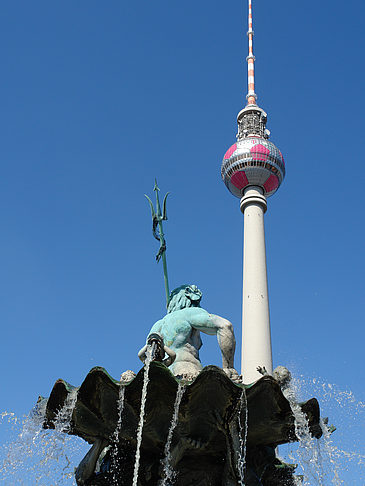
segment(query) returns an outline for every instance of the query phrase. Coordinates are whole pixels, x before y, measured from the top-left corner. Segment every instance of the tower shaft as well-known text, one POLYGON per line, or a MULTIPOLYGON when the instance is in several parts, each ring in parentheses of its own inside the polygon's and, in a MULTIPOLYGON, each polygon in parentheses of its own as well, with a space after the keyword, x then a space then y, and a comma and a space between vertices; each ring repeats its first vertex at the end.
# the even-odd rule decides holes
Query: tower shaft
POLYGON ((270 132, 266 129, 267 115, 256 103, 253 43, 253 29, 252 0, 248 0, 248 54, 247 58, 248 72, 248 82, 247 105, 239 113, 237 117, 238 126, 237 141, 226 152, 222 162, 221 173, 228 190, 235 196, 240 198, 241 211, 244 215, 243 298, 242 323, 242 371, 244 383, 249 384, 259 379, 262 375, 257 371, 257 367, 266 368, 267 373, 272 374, 272 357, 265 243, 264 216, 267 206, 266 199, 277 191, 285 176, 285 163, 281 151, 269 140, 270 132))
POLYGON ((260 186, 248 186, 241 200, 241 210, 244 215, 244 245, 243 268, 243 299, 242 322, 242 373, 245 384, 252 383, 262 376, 257 370, 258 366, 265 367, 268 373, 272 375, 272 358, 270 324, 267 277, 264 220, 264 214, 266 210, 266 199, 260 186))

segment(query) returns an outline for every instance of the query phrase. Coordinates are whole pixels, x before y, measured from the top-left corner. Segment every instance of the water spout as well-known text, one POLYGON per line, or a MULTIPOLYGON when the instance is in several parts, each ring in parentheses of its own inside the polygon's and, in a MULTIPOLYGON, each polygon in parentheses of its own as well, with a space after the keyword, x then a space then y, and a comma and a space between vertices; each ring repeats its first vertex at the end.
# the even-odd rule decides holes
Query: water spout
POLYGON ((180 404, 185 390, 185 386, 180 382, 177 391, 174 406, 173 414, 169 429, 167 438, 164 450, 164 459, 162 460, 163 472, 163 478, 159 486, 168 486, 174 479, 175 473, 171 465, 171 444, 174 431, 178 422, 178 416, 180 404))
POLYGON ((238 460, 239 482, 240 486, 245 486, 245 476, 246 454, 247 437, 248 429, 248 413, 247 398, 245 388, 243 385, 240 400, 240 410, 238 415, 239 437, 240 448, 239 449, 238 460), (244 415, 243 424, 242 421, 242 413, 244 415))
POLYGON ((111 454, 111 464, 112 478, 113 484, 118 485, 117 474, 118 449, 119 440, 119 436, 121 431, 122 423, 122 417, 124 408, 125 390, 125 385, 120 384, 119 392, 118 405, 118 419, 116 428, 113 434, 112 441, 113 444, 111 454))
POLYGON ((139 422, 137 430, 137 444, 136 449, 134 469, 133 478, 133 486, 137 486, 138 475, 139 469, 140 455, 140 451, 142 439, 142 435, 144 422, 145 407, 147 392, 147 388, 149 380, 149 372, 150 364, 152 360, 152 353, 151 346, 148 346, 146 352, 145 366, 144 375, 144 379, 142 391, 140 413, 139 422))

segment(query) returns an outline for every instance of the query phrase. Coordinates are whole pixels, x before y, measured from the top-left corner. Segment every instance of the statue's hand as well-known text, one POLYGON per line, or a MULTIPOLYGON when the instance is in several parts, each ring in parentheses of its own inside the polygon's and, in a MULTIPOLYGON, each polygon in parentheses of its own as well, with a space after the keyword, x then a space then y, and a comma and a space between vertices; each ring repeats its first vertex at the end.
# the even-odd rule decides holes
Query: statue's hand
POLYGON ((242 378, 234 368, 223 368, 223 370, 229 378, 233 381, 237 383, 241 383, 242 382, 242 378))
POLYGON ((268 375, 268 373, 264 365, 263 367, 259 366, 256 368, 259 373, 264 376, 267 375, 268 375))

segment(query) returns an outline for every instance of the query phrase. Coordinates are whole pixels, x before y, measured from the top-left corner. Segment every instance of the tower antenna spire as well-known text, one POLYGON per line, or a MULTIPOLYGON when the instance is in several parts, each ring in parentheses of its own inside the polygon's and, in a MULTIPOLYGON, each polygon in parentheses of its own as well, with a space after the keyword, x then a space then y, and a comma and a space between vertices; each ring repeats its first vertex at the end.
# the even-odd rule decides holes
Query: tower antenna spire
POLYGON ((255 57, 253 54, 253 38, 254 34, 253 27, 252 4, 252 0, 248 0, 248 33, 247 31, 248 39, 248 55, 246 59, 248 67, 248 85, 247 104, 256 104, 257 94, 256 96, 255 89, 254 66, 255 57))

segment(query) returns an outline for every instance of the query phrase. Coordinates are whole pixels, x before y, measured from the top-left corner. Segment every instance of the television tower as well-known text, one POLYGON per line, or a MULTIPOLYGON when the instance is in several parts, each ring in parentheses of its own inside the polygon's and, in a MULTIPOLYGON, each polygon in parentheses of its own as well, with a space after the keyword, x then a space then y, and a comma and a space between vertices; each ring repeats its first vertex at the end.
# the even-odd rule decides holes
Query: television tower
POLYGON ((267 207, 267 198, 276 192, 285 177, 285 166, 282 154, 276 146, 268 140, 270 133, 266 128, 267 115, 256 103, 257 97, 255 91, 253 43, 252 0, 248 0, 248 54, 247 58, 248 72, 248 85, 247 104, 238 114, 237 119, 238 127, 237 142, 228 149, 224 156, 221 169, 221 175, 229 191, 240 200, 240 208, 244 216, 243 288, 242 333, 242 371, 244 383, 251 383, 262 377, 256 367, 265 367, 268 373, 272 374, 272 357, 265 246, 264 217, 267 207))

